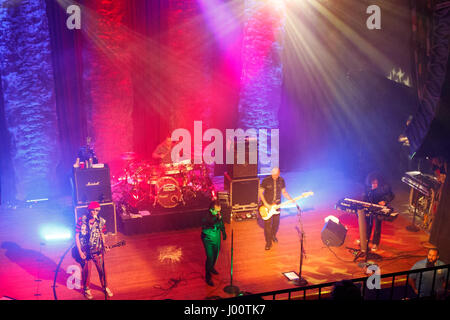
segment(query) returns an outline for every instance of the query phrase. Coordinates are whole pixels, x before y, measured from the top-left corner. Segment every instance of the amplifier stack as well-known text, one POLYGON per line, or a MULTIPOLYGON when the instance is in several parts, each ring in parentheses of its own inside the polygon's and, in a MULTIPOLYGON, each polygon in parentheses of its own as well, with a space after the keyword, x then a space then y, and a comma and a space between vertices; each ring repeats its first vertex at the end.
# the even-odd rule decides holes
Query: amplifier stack
POLYGON ((111 184, 109 167, 106 165, 102 168, 74 168, 73 175, 73 198, 74 204, 75 222, 77 222, 79 217, 87 214, 87 208, 90 202, 95 201, 100 203, 101 209, 99 215, 106 220, 106 232, 113 235, 117 234, 116 208, 112 200, 111 184))
POLYGON ((242 164, 238 164, 236 155, 237 153, 236 142, 235 145, 235 158, 234 164, 227 165, 227 172, 224 173, 224 188, 229 196, 229 201, 228 199, 230 214, 234 220, 239 221, 250 219, 255 219, 257 216, 259 197, 258 193, 259 187, 258 168, 257 161, 250 161, 250 159, 256 160, 256 155, 251 156, 249 145, 251 142, 246 139, 245 146, 245 162, 242 164))

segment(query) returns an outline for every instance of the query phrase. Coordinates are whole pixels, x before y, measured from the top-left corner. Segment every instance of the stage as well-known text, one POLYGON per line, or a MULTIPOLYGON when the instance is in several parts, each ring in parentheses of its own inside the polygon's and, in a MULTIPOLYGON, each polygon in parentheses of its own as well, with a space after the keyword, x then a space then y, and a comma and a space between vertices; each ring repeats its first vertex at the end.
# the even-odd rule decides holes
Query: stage
MULTIPOLYGON (((189 228, 178 230, 127 236, 121 233, 106 237, 109 245, 125 239, 126 246, 112 249, 106 257, 107 282, 114 294, 112 299, 131 300, 194 299, 199 300, 232 297, 222 290, 230 281, 230 249, 232 229, 234 236, 234 265, 233 282, 243 292, 256 293, 295 287, 281 272, 292 271, 298 272, 300 243, 296 228, 299 221, 295 208, 283 209, 278 237, 279 242, 266 252, 261 220, 250 220, 225 224, 228 237, 223 243, 216 268, 220 275, 213 276, 214 288, 204 282, 204 266, 205 256, 199 228, 189 228)), ((73 226, 73 212, 70 206, 70 199, 59 199, 27 208, 0 208, 0 296, 21 299, 53 300, 56 292, 57 299, 64 300, 84 299, 80 290, 67 288, 67 282, 75 283, 67 272, 71 265, 77 265, 68 252, 62 261, 56 281, 56 287, 52 288, 56 269, 62 256, 72 243, 74 238, 62 241, 44 241, 38 232, 45 224, 73 226)), ((358 237, 357 216, 333 209, 337 200, 344 197, 356 198, 362 192, 362 184, 334 171, 317 170, 317 171, 282 173, 286 180, 287 190, 293 197, 305 191, 314 191, 314 196, 299 202, 303 210, 302 219, 305 235, 306 258, 303 265, 303 276, 310 285, 365 276, 364 270, 353 259, 353 254, 345 247, 356 247, 355 241, 358 237), (328 248, 321 242, 321 231, 324 225, 324 218, 333 214, 349 229, 344 244, 337 248, 328 248)), ((404 228, 411 223, 407 210, 409 188, 398 179, 391 182, 396 196, 392 205, 400 215, 393 223, 384 222, 380 247, 376 253, 383 258, 378 263, 382 274, 407 270, 417 261, 425 258, 427 250, 423 244, 428 241, 428 234, 422 231, 411 233, 404 228)), ((95 299, 103 299, 95 266, 92 271, 91 288, 95 299)), ((216 176, 215 182, 219 190, 221 178, 216 176)))

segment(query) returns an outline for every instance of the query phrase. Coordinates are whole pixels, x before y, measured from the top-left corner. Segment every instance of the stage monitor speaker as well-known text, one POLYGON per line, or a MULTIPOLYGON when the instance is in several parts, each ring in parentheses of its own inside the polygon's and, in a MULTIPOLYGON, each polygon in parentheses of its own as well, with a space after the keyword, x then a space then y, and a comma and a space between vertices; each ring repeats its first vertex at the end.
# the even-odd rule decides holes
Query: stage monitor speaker
POLYGON ((224 177, 224 184, 225 190, 229 192, 230 196, 229 202, 231 207, 244 206, 253 205, 257 206, 259 197, 258 195, 259 185, 259 178, 236 179, 232 179, 229 175, 225 174, 224 177))
POLYGON ((110 175, 109 167, 105 166, 104 168, 94 168, 84 169, 74 168, 74 202, 76 206, 85 205, 92 201, 96 201, 102 203, 107 203, 112 201, 112 197, 110 175))
POLYGON ((347 231, 347 229, 342 224, 338 224, 332 221, 333 220, 328 220, 323 228, 321 232, 321 238, 324 244, 327 246, 339 247, 340 246, 344 243, 346 237, 347 231))
MULTIPOLYGON (((114 203, 110 202, 110 203, 100 203, 101 208, 99 216, 106 220, 106 233, 110 233, 114 235, 117 234, 117 228, 116 211, 114 203)), ((87 210, 88 205, 81 206, 75 206, 75 222, 77 222, 79 218, 83 216, 88 214, 88 208, 87 210)))

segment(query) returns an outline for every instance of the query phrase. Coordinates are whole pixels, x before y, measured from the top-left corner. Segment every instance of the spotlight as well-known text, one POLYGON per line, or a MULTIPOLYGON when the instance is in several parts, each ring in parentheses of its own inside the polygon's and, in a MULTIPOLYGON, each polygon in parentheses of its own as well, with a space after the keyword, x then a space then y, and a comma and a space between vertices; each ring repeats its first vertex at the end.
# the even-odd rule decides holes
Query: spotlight
POLYGON ((67 240, 72 238, 72 234, 70 230, 65 227, 61 226, 49 225, 41 228, 40 233, 41 237, 45 239, 46 241, 50 241, 67 240))

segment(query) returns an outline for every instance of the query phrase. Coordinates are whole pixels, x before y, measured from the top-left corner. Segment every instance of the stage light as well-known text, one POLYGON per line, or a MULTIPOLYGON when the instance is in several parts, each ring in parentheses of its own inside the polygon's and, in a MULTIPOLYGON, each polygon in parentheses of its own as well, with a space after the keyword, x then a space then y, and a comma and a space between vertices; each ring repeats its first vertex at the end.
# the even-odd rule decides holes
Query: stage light
POLYGON ((330 220, 337 224, 339 224, 339 219, 336 217, 332 215, 329 215, 331 216, 327 216, 324 220, 326 224, 329 220, 330 220))
POLYGON ((41 237, 45 239, 46 241, 50 241, 67 240, 72 238, 72 233, 67 227, 55 225, 48 225, 41 227, 40 232, 41 237))

